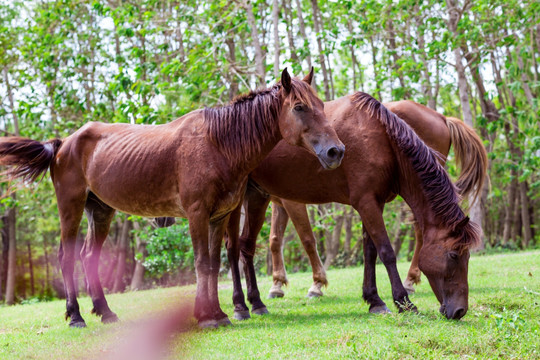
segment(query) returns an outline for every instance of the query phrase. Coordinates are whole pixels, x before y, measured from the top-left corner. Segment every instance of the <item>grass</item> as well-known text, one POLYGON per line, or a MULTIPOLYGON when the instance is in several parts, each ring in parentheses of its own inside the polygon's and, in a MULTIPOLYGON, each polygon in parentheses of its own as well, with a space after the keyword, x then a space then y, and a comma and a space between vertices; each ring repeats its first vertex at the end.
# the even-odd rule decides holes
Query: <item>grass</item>
MULTIPOLYGON (((447 321, 438 314, 439 305, 425 278, 411 299, 419 308, 420 314, 404 314, 372 315, 368 313, 368 307, 361 299, 362 268, 357 268, 328 271, 330 284, 323 298, 308 300, 305 296, 311 283, 311 273, 293 274, 289 276, 290 284, 283 299, 264 300, 271 314, 241 322, 233 320, 233 326, 214 330, 198 330, 195 321, 191 320, 188 332, 170 338, 170 346, 165 350, 171 359, 352 359, 361 358, 372 359, 463 358, 486 359, 502 358, 511 359, 540 359, 540 251, 472 257, 469 265, 470 303, 468 314, 460 321, 447 321)), ((63 319, 64 301, 59 301, 0 308, 0 359, 67 359, 117 357, 110 350, 126 339, 126 331, 141 324, 140 320, 179 302, 193 300, 195 287, 188 286, 113 295, 108 296, 110 306, 123 321, 112 325, 102 325, 97 317, 88 314, 92 307, 90 299, 85 297, 80 299, 82 313, 88 324, 87 329, 70 329, 63 319)), ((391 292, 384 267, 378 264, 377 273, 380 297, 391 307, 391 292)), ((232 315, 232 290, 230 281, 220 281, 220 299, 223 310, 232 315)), ((271 283, 271 278, 264 277, 258 282, 265 297, 271 283)), ((408 263, 399 263, 398 267, 403 278, 407 271, 408 263)))

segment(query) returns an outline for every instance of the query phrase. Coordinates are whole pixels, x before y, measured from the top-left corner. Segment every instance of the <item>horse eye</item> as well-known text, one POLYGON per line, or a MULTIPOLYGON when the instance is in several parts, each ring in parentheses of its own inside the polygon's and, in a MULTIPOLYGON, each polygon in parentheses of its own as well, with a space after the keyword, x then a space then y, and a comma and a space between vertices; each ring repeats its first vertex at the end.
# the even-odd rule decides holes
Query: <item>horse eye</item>
POLYGON ((449 252, 448 255, 449 258, 453 260, 457 260, 458 258, 458 254, 455 252, 449 252))
POLYGON ((303 109, 303 105, 299 104, 298 104, 294 106, 294 110, 299 112, 302 111, 303 111, 304 107, 303 109))

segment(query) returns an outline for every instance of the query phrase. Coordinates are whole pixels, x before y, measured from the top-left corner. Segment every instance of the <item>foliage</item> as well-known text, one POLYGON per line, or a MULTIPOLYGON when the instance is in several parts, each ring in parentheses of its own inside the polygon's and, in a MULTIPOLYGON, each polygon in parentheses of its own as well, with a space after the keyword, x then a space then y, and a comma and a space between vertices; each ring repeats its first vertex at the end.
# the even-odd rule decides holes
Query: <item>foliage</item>
MULTIPOLYGON (((171 283, 186 283, 193 282, 194 254, 188 227, 187 221, 181 221, 169 227, 152 229, 150 226, 139 232, 140 240, 146 242, 146 249, 148 253, 144 260, 143 264, 150 276, 162 279, 165 277, 169 280, 174 279, 171 283)), ((137 253, 136 258, 141 261, 143 257, 141 253, 137 253)))

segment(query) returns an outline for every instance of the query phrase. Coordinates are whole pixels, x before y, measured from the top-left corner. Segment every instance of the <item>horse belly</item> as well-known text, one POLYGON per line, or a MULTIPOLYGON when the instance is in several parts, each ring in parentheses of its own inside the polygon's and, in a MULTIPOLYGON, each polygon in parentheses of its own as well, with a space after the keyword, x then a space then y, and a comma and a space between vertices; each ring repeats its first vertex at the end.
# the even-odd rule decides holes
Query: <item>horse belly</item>
POLYGON ((86 173, 89 190, 96 194, 103 202, 120 211, 135 215, 150 217, 168 216, 175 217, 185 217, 185 212, 180 199, 176 175, 172 167, 166 162, 157 159, 152 162, 147 161, 130 163, 108 163, 96 164, 86 173))
POLYGON ((108 205, 122 212, 134 215, 149 217, 161 217, 165 216, 174 217, 187 217, 178 193, 172 189, 163 188, 163 191, 152 191, 151 186, 146 190, 140 190, 141 187, 124 182, 125 187, 114 187, 104 188, 99 186, 95 187, 90 186, 89 190, 95 194, 104 202, 108 205))

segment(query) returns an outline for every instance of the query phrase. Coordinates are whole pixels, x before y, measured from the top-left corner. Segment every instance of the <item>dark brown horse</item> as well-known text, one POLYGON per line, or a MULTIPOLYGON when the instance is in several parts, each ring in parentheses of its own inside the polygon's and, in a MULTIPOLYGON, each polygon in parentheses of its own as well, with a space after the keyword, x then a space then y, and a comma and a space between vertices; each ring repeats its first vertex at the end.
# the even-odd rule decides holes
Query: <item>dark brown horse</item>
POLYGON ((267 155, 281 139, 290 144, 303 147, 312 155, 316 155, 325 169, 339 166, 345 148, 326 119, 321 101, 310 86, 314 70, 303 80, 291 79, 286 69, 279 83, 269 88, 240 97, 227 106, 194 111, 168 124, 155 126, 120 124, 89 123, 64 140, 55 140, 44 143, 23 138, 1 138, 0 143, 0 164, 13 166, 10 175, 33 181, 50 168, 57 199, 61 225, 61 244, 59 255, 67 297, 67 316, 71 318, 70 326, 83 327, 85 323, 79 312, 73 276, 75 241, 84 210, 88 219, 88 232, 81 254, 89 291, 94 305, 93 312, 102 316, 102 322, 117 321, 117 316, 108 308, 98 276, 99 255, 115 210, 148 217, 187 217, 194 248, 197 277, 197 289, 194 313, 201 327, 225 325, 231 323, 220 307, 217 290, 221 243, 230 214, 239 204, 245 191, 248 175, 267 155))
MULTIPOLYGON (((474 130, 458 119, 445 116, 420 104, 410 101, 399 101, 384 104, 387 108, 408 123, 422 140, 446 159, 451 145, 453 146, 456 160, 461 169, 461 173, 457 185, 461 198, 466 199, 469 195, 476 196, 486 176, 487 166, 487 154, 481 140, 474 130)), ((272 255, 273 271, 273 284, 268 297, 280 297, 285 296, 281 286, 288 283, 283 259, 284 233, 289 217, 292 221, 306 251, 313 271, 313 284, 308 291, 308 297, 322 296, 321 287, 328 284, 325 271, 316 248, 316 241, 312 231, 305 205, 284 199, 272 198, 272 220, 270 236, 270 247, 272 255)), ((415 252, 407 277, 404 282, 405 289, 410 293, 414 292, 414 285, 420 281, 420 271, 418 267, 418 257, 422 244, 421 230, 416 229, 417 239, 415 252)), ((470 199, 469 203, 475 200, 470 199)))
MULTIPOLYGON (((364 229, 364 254, 367 264, 364 269, 363 297, 370 304, 370 312, 384 312, 389 310, 377 293, 374 266, 377 255, 381 258, 390 278, 393 298, 399 310, 416 309, 409 299, 398 274, 395 255, 387 235, 382 215, 384 204, 399 194, 411 207, 423 236, 424 244, 419 254, 419 266, 427 277, 441 305, 441 312, 448 318, 460 319, 468 310, 468 286, 467 277, 469 250, 479 239, 479 229, 464 214, 458 205, 459 198, 456 190, 438 159, 438 155, 425 145, 406 123, 367 94, 357 93, 325 104, 325 110, 338 134, 347 147, 347 152, 340 167, 330 172, 322 172, 319 165, 307 156, 305 152, 280 143, 251 175, 259 190, 247 191, 244 203, 246 210, 246 221, 240 241, 235 238, 238 209, 232 215, 228 230, 231 265, 236 266, 234 243, 239 242, 241 258, 244 262, 248 287, 248 297, 254 308, 263 306, 257 287, 253 265, 256 236, 264 220, 264 213, 270 198, 260 192, 302 203, 315 203, 338 202, 352 205, 362 217, 364 229)), ((236 318, 246 318, 247 307, 236 279, 233 299, 236 318)))

